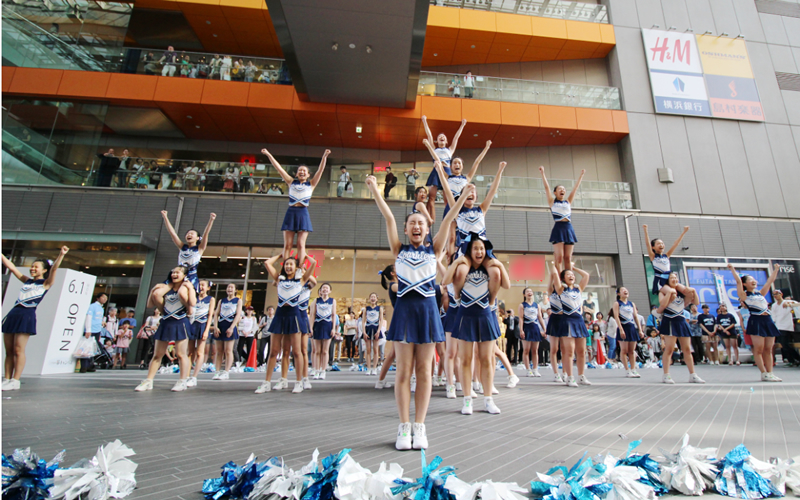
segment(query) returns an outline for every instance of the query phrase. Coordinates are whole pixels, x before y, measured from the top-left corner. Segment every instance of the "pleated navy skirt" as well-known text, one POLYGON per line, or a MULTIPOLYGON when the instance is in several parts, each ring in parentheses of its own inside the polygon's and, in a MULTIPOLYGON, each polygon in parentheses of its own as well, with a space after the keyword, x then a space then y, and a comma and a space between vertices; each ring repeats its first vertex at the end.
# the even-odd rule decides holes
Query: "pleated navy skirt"
POLYGON ((202 336, 206 328, 207 323, 203 322, 204 323, 198 322, 193 322, 190 329, 189 334, 189 340, 197 340, 202 339, 202 336))
POLYGON ((671 318, 664 316, 659 329, 659 333, 666 336, 683 337, 691 337, 691 333, 686 319, 682 316, 671 318))
POLYGON ((189 338, 191 328, 191 324, 188 318, 177 319, 173 318, 168 318, 166 319, 162 319, 156 332, 153 338, 158 341, 171 342, 177 342, 189 338))
POLYGON ((300 311, 298 307, 287 306, 283 306, 278 308, 268 331, 274 334, 290 334, 303 333, 302 331, 300 320, 300 311))
POLYGON ((776 337, 780 336, 780 333, 773 321, 771 315, 751 315, 747 325, 746 333, 751 336, 768 337, 776 337))
POLYGON ((546 327, 546 335, 554 337, 565 337, 564 332, 561 330, 560 325, 563 314, 550 314, 547 326, 546 327))
POLYGON ((562 331, 562 337, 583 338, 587 338, 590 334, 582 317, 578 314, 563 314, 558 328, 562 331))
POLYGON ((624 342, 638 342, 641 338, 638 330, 633 323, 627 323, 622 325, 618 328, 617 337, 617 341, 624 342), (620 330, 624 330, 625 334, 624 340, 620 334, 620 330))
POLYGON ((289 206, 286 213, 281 229, 283 231, 293 231, 298 232, 302 231, 307 232, 312 232, 313 228, 307 207, 303 206, 298 207, 294 206, 289 206))
POLYGON ((549 241, 552 243, 563 243, 566 245, 573 245, 578 242, 577 238, 572 225, 570 221, 559 221, 554 224, 549 241))
POLYGON ((3 320, 2 325, 2 333, 7 334, 23 334, 36 335, 36 307, 28 308, 18 305, 11 309, 7 315, 3 320))
POLYGON ((418 344, 444 342, 445 336, 435 297, 426 297, 414 292, 409 293, 397 299, 390 327, 386 337, 388 341, 418 344))
POLYGON ((493 341, 500 337, 501 333, 496 315, 489 307, 485 309, 478 306, 473 307, 459 307, 459 311, 456 319, 452 337, 461 340, 469 342, 482 342, 493 341))
POLYGON ((227 336, 227 331, 231 326, 233 322, 227 321, 219 321, 218 326, 220 333, 218 338, 215 337, 215 340, 223 341, 224 342, 236 340, 239 338, 238 329, 234 328, 231 337, 227 336))
POLYGON ((326 321, 319 321, 314 323, 313 330, 313 340, 327 340, 332 338, 332 322, 326 321))
POLYGON ((536 323, 528 323, 523 325, 523 330, 525 337, 522 341, 535 342, 539 342, 543 340, 542 331, 536 323))

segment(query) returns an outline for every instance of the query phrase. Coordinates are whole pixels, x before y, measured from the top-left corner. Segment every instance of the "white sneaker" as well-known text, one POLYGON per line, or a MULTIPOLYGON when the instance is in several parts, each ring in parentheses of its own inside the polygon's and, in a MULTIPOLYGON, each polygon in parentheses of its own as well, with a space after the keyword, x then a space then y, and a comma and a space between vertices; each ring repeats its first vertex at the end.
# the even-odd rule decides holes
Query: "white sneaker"
POLYGON ((315 372, 311 375, 311 379, 318 380, 320 378, 320 374, 315 372))
POLYGON ((450 385, 446 387, 446 397, 449 399, 456 399, 456 389, 454 385, 450 385))
POLYGON ((715 365, 719 366, 721 364, 719 363, 721 362, 717 361, 716 360, 715 365))
POLYGON ((365 375, 367 376, 371 376, 372 374, 372 373, 371 369, 366 369, 364 372, 365 375))
POLYGON ((539 369, 534 369, 533 372, 533 376, 536 377, 540 377, 542 376, 538 370, 539 369))
POLYGON ((187 388, 196 387, 197 385, 197 378, 195 377, 189 377, 187 380, 186 384, 187 388))
POLYGON ((221 372, 219 377, 218 380, 229 380, 230 378, 229 372, 227 370, 221 372))
POLYGON ((295 382, 292 392, 293 394, 297 394, 302 393, 304 388, 303 385, 302 381, 297 381, 299 382, 295 382))
POLYGON ((556 373, 554 377, 554 382, 559 384, 563 384, 564 383, 564 379, 562 379, 562 377, 560 373, 556 373))
POLYGON ((410 422, 399 424, 396 442, 396 450, 408 450, 412 448, 412 427, 410 422))
POLYGON ((312 386, 308 378, 307 377, 302 379, 302 388, 305 390, 312 389, 312 386))
POLYGON ((635 378, 633 371, 628 371, 626 375, 626 378, 635 378))
MULTIPOLYGON (((144 379, 135 389, 136 392, 140 392, 149 391, 153 389, 153 380, 151 379, 144 379)), ((2 390, 6 390, 5 388, 2 390)))
POLYGON ((271 390, 271 383, 268 381, 264 381, 255 391, 256 394, 262 394, 266 392, 270 392, 271 390))
POLYGON ((480 382, 476 381, 473 381, 472 384, 472 389, 479 392, 482 392, 482 388, 480 386, 480 382))
POLYGON ((462 415, 472 415, 473 411, 472 401, 472 397, 466 397, 466 395, 463 399, 463 405, 461 411, 462 415))
POLYGON ((578 385, 574 377, 575 376, 572 376, 568 377, 566 384, 569 387, 578 387, 578 385))
POLYGON ((214 377, 213 375, 212 380, 219 380, 222 373, 223 372, 215 372, 214 377))
POLYGON ((591 386, 592 384, 585 375, 581 375, 579 378, 579 383, 580 385, 584 385, 591 386))
POLYGON ((433 376, 432 379, 432 386, 435 387, 439 387, 439 380, 437 376, 433 376))
POLYGON ((393 386, 389 383, 384 379, 385 380, 378 380, 375 385, 375 389, 380 389, 389 388, 393 386))
POLYGON ((179 379, 172 388, 171 391, 176 392, 182 392, 187 390, 187 379, 179 379))
POLYGON ((782 379, 778 377, 771 372, 768 373, 769 377, 769 381, 774 382, 782 382, 782 379))
POLYGON ((456 387, 456 391, 463 392, 462 390, 462 386, 460 382, 456 382, 455 387, 456 387))
POLYGON ((326 372, 323 371, 320 376, 321 381, 326 379, 326 372))
POLYGON ((442 386, 446 386, 446 382, 445 377, 441 376, 439 376, 439 385, 442 386))
POLYGON ((706 382, 695 373, 692 373, 689 378, 689 382, 692 383, 704 384, 706 382))
POLYGON ((534 377, 534 374, 532 370, 528 370, 527 373, 527 377, 534 377))
POLYGON ((415 378, 412 378, 410 385, 410 391, 411 393, 415 393, 417 383, 415 378))
MULTIPOLYGON (((509 388, 515 388, 519 381, 519 378, 513 373, 509 376, 507 386, 509 388)), ((493 386, 493 395, 494 393, 495 388, 493 386)))
POLYGON ((762 372, 761 375, 761 380, 762 382, 766 382, 770 381, 769 378, 769 373, 767 372, 762 372))
POLYGON ((413 449, 420 450, 426 449, 428 446, 428 440, 427 440, 425 424, 417 423, 415 422, 413 425, 413 449))
POLYGON ((484 410, 491 414, 500 414, 501 411, 495 404, 492 397, 484 397, 484 410))
MULTIPOLYGON (((19 390, 20 388, 20 381, 16 379, 8 379, 2 386, 2 391, 8 391, 19 390)), ((151 385, 151 390, 152 388, 152 383, 151 385)))
POLYGON ((280 390, 287 389, 288 387, 288 379, 284 378, 281 378, 277 384, 272 388, 275 390, 280 390))
POLYGON ((476 399, 478 396, 476 392, 474 390, 470 389, 470 397, 473 397, 471 398, 476 399))
POLYGON ((670 374, 664 374, 662 377, 662 383, 669 384, 675 384, 674 380, 673 379, 670 374))
MULTIPOLYGON (((493 385, 491 393, 494 395, 499 394, 499 392, 497 388, 493 385)), ((517 380, 518 382, 518 379, 517 380)))
POLYGON ((641 378, 641 376, 637 370, 633 370, 633 374, 634 378, 641 378))

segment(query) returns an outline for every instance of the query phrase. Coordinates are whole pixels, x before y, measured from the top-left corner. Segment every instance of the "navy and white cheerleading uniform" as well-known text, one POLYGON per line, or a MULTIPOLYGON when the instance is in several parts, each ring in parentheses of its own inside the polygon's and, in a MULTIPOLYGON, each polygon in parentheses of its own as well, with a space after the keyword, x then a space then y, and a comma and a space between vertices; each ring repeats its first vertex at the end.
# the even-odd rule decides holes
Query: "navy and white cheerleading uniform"
POLYGON ((563 337, 564 335, 560 327, 561 320, 563 313, 561 299, 557 292, 553 289, 549 297, 551 311, 545 331, 546 335, 556 337, 563 337))
POLYGON ((576 287, 564 287, 560 296, 563 313, 559 325, 563 337, 582 338, 587 338, 590 334, 581 315, 582 295, 580 288, 576 287))
MULTIPOLYGON (((298 304, 299 312, 300 333, 307 334, 311 333, 311 327, 309 323, 309 316, 308 318, 310 296, 313 285, 311 282, 306 282, 301 291, 298 304)), ((297 273, 302 273, 302 271, 298 269, 297 273)))
POLYGON ((198 299, 194 308, 194 313, 192 319, 190 332, 189 336, 190 340, 201 340, 207 326, 211 296, 207 296, 202 299, 198 299))
POLYGON ((298 278, 292 279, 281 279, 278 283, 278 307, 274 318, 268 330, 271 334, 291 334, 302 333, 299 304, 303 286, 302 280, 298 278))
POLYGON ((240 300, 237 296, 230 300, 226 297, 220 301, 220 314, 218 320, 218 327, 220 331, 219 340, 226 341, 230 341, 238 339, 238 329, 234 328, 231 336, 227 337, 227 331, 231 326, 237 314, 237 306, 240 300))
POLYGON ((634 313, 634 306, 632 302, 622 302, 621 300, 617 300, 619 311, 619 316, 621 324, 618 327, 617 340, 623 342, 637 342, 641 339, 638 328, 636 326, 636 319, 634 313), (625 335, 624 340, 619 334, 620 331, 624 331, 625 335))
POLYGON ((397 300, 397 283, 392 282, 389 286, 388 291, 390 302, 391 303, 393 308, 395 308, 397 300))
MULTIPOLYGON (((450 175, 448 179, 448 185, 451 192, 456 201, 457 201, 461 194, 464 188, 469 182, 466 176, 460 175, 450 175)), ((443 216, 447 215, 450 209, 450 205, 446 204, 445 205, 443 216)))
POLYGON ((456 318, 458 313, 459 305, 455 297, 455 292, 454 285, 451 283, 446 286, 448 296, 449 304, 444 320, 444 328, 445 332, 449 332, 452 334, 455 327, 456 318))
POLYGON ((371 340, 377 337, 380 324, 380 306, 366 306, 364 329, 366 339, 371 340))
POLYGON ((500 337, 501 333, 495 310, 494 304, 490 304, 489 281, 489 273, 482 265, 476 269, 471 269, 467 275, 461 291, 457 316, 451 337, 468 342, 483 342, 492 341, 500 337))
POLYGON ((690 327, 682 313, 685 308, 685 296, 678 291, 676 299, 669 303, 665 309, 662 316, 662 321, 659 330, 659 334, 679 337, 691 337, 690 327))
POLYGON ((41 279, 37 280, 29 279, 22 285, 17 299, 13 307, 3 320, 2 327, 2 333, 7 334, 22 334, 36 335, 36 310, 47 291, 44 286, 45 280, 41 279))
POLYGON ((769 307, 765 298, 758 291, 754 292, 746 292, 745 305, 750 313, 750 317, 747 323, 746 332, 749 336, 770 337, 779 337, 780 333, 772 318, 769 307))
POLYGON ((315 314, 313 330, 313 340, 328 340, 332 338, 333 318, 333 299, 329 297, 326 301, 321 298, 317 298, 315 304, 315 314))
POLYGON ((578 241, 571 223, 571 206, 569 201, 565 200, 555 200, 551 207, 551 212, 555 222, 554 226, 551 232, 550 243, 563 243, 566 245, 574 245, 578 241))
MULTIPOLYGON (((201 254, 198 246, 189 247, 187 244, 184 244, 181 249, 179 254, 178 265, 187 267, 187 271, 186 278, 191 282, 197 293, 199 293, 199 280, 197 270, 199 264, 201 260, 201 254)), ((168 284, 172 283, 170 275, 165 283, 168 284)))
POLYGON ((530 304, 525 301, 522 304, 524 313, 523 320, 523 331, 525 335, 523 341, 534 342, 539 342, 543 340, 542 329, 539 319, 539 305, 535 302, 530 304))
POLYGON ((463 255, 461 248, 463 241, 468 237, 470 233, 477 233, 482 240, 487 240, 486 232, 485 215, 479 205, 474 205, 470 208, 463 206, 456 218, 456 240, 455 244, 457 249, 457 257, 463 255))
MULTIPOLYGON (((452 156, 450 149, 445 147, 446 148, 436 148, 435 152, 440 161, 441 161, 444 172, 448 177, 451 175, 451 171, 450 167, 452 156)), ((439 189, 443 189, 436 168, 434 167, 430 174, 426 183, 426 186, 435 186, 439 189)))
POLYGON ((654 277, 652 291, 653 295, 658 295, 662 287, 668 284, 668 281, 671 270, 670 257, 666 254, 655 254, 652 263, 654 271, 654 277))
POLYGON ((176 342, 188 339, 191 331, 191 324, 188 317, 186 308, 180 300, 178 291, 170 289, 164 296, 164 313, 157 330, 153 338, 158 341, 171 342, 176 342))
POLYGON ((402 245, 395 262, 395 271, 398 279, 395 309, 387 336, 389 341, 419 344, 438 342, 443 342, 445 338, 436 301, 435 278, 437 271, 436 256, 432 246, 422 245, 418 247, 408 244, 402 245))
POLYGON ((296 231, 312 232, 313 230, 308 208, 314 188, 309 181, 302 182, 295 180, 289 186, 289 207, 286 213, 281 229, 283 231, 296 231), (298 204, 302 206, 293 206, 298 204))

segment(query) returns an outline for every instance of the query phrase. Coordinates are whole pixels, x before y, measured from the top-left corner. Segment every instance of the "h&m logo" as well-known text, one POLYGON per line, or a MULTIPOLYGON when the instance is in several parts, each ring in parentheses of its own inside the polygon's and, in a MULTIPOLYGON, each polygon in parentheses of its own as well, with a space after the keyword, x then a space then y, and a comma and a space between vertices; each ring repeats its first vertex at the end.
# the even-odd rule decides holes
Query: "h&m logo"
POLYGON ((654 62, 658 56, 660 62, 664 62, 665 58, 669 61, 675 62, 679 61, 691 66, 691 49, 690 51, 691 43, 688 39, 682 44, 681 39, 676 39, 670 51, 669 37, 664 37, 662 42, 661 36, 656 39, 655 46, 650 48, 652 52, 652 59, 654 62))

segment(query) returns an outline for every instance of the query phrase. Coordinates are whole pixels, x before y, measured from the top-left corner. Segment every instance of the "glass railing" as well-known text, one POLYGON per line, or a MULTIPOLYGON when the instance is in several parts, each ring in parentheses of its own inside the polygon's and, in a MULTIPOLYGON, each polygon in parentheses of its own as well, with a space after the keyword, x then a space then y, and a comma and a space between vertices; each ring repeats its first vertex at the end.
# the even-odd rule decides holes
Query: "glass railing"
POLYGON ((600 23, 608 23, 608 19, 606 6, 593 3, 587 3, 576 1, 554 0, 430 0, 431 5, 465 8, 480 10, 527 15, 542 17, 600 23))
POLYGON ((479 76, 473 76, 473 88, 465 87, 464 75, 422 71, 420 75, 418 90, 419 95, 454 97, 512 102, 620 110, 621 106, 619 88, 577 84, 479 76))

